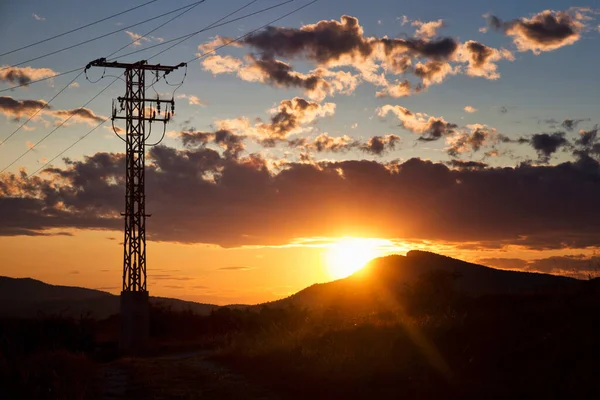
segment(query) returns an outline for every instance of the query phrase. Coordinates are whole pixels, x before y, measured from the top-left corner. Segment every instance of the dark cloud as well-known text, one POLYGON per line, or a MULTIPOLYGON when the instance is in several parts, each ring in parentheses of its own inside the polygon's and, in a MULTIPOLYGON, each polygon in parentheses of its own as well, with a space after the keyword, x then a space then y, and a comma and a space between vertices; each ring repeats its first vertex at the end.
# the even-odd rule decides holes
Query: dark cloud
POLYGON ((477 260, 479 263, 501 269, 509 269, 552 274, 567 275, 579 278, 597 277, 600 271, 600 256, 586 256, 582 254, 577 255, 555 256, 540 259, 526 260, 515 258, 486 258, 477 260))
POLYGON ((568 131, 572 131, 577 128, 578 124, 585 121, 589 121, 589 119, 565 119, 562 123, 561 125, 564 129, 568 131))
POLYGON ((0 96, 0 112, 6 116, 17 120, 25 116, 29 116, 45 106, 48 108, 51 106, 46 106, 46 102, 42 100, 16 100, 11 97, 0 96))
MULTIPOLYGON (((416 159, 391 164, 372 161, 289 163, 282 170, 271 170, 268 162, 256 155, 229 160, 211 149, 199 148, 178 150, 158 145, 149 151, 146 175, 147 195, 146 209, 154 215, 148 222, 148 240, 188 243, 210 243, 226 246, 283 244, 299 237, 354 235, 424 240, 479 243, 483 246, 521 245, 533 249, 584 248, 600 244, 600 214, 597 210, 597 200, 600 196, 600 164, 593 158, 551 166, 522 164, 513 168, 450 168, 444 164, 416 159)), ((122 154, 99 153, 77 162, 69 162, 66 168, 47 170, 43 175, 25 180, 22 175, 2 174, 0 181, 0 196, 4 198, 0 211, 0 235, 45 235, 72 228, 122 230, 122 216, 124 159, 122 154)))
POLYGON ((288 141, 288 146, 294 148, 300 148, 307 151, 328 152, 345 152, 357 147, 360 143, 358 141, 347 136, 335 137, 330 136, 326 133, 325 133, 318 136, 312 141, 306 138, 301 138, 293 139, 288 141))
POLYGON ((321 21, 315 24, 303 26, 299 29, 294 28, 268 27, 266 29, 250 35, 243 42, 255 48, 268 57, 277 56, 292 58, 301 55, 324 64, 338 60, 344 56, 363 59, 369 56, 373 51, 372 46, 363 35, 363 29, 356 18, 344 15, 339 22, 334 20, 328 21, 321 21))
POLYGON ((482 162, 458 160, 454 159, 446 163, 450 166, 457 169, 484 169, 488 167, 488 164, 482 162))
POLYGON ((333 115, 336 106, 332 103, 326 103, 322 105, 316 102, 311 101, 296 97, 291 100, 285 100, 281 101, 276 111, 271 118, 270 123, 262 123, 258 125, 258 129, 265 137, 280 140, 291 134, 305 124, 313 122, 316 118, 320 117, 333 115))
POLYGON ((506 22, 495 16, 488 17, 488 22, 489 26, 497 30, 502 30, 507 36, 511 36, 519 51, 531 51, 537 54, 544 51, 551 51, 574 43, 580 39, 580 33, 585 27, 586 14, 588 10, 575 8, 568 11, 556 11, 546 10, 534 15, 530 18, 521 18, 506 22))
POLYGON ((400 136, 389 134, 384 136, 374 136, 370 138, 367 142, 360 146, 360 149, 365 152, 376 155, 381 155, 384 153, 395 149, 396 144, 400 142, 400 136))
POLYGON ((438 38, 430 40, 414 38, 386 38, 378 39, 372 43, 380 43, 383 47, 386 56, 392 56, 404 53, 407 53, 416 58, 425 58, 438 61, 445 61, 450 60, 458 48, 458 43, 452 38, 446 37, 444 38, 438 38))
POLYGON ((270 57, 265 56, 259 59, 251 57, 253 67, 263 76, 265 81, 272 84, 283 87, 297 87, 302 88, 310 92, 316 90, 319 86, 324 87, 328 86, 327 82, 317 75, 304 75, 295 73, 292 67, 288 64, 270 57))
POLYGON ((493 130, 484 125, 477 124, 468 126, 472 129, 470 133, 462 133, 450 138, 451 144, 447 151, 450 156, 457 157, 464 152, 478 152, 486 143, 496 139, 505 138, 502 136, 498 137, 493 130))
POLYGON ((219 268, 219 270, 232 271, 241 271, 250 270, 251 268, 247 266, 232 266, 230 267, 223 267, 219 268))
POLYGON ((16 100, 11 97, 0 96, 0 112, 6 116, 13 119, 18 120, 23 117, 27 117, 41 110, 44 110, 38 115, 42 116, 44 115, 59 119, 71 117, 74 121, 87 122, 91 123, 96 122, 101 122, 105 120, 103 117, 97 115, 91 110, 86 108, 82 108, 71 110, 54 110, 43 100, 16 100))
POLYGON ((178 135, 185 147, 204 147, 210 143, 214 143, 224 150, 224 156, 227 158, 238 158, 241 153, 245 150, 245 146, 244 141, 247 137, 235 134, 229 130, 221 129, 214 132, 186 131, 182 132, 178 135))
POLYGON ((71 117, 83 121, 102 122, 106 119, 97 115, 91 110, 86 108, 78 108, 80 109, 66 110, 58 110, 51 113, 56 117, 62 118, 62 117, 66 118, 71 117))
POLYGON ((564 132, 556 132, 551 134, 545 133, 535 134, 531 136, 530 143, 538 154, 539 158, 539 162, 548 163, 551 156, 561 148, 568 146, 569 142, 566 138, 564 132))
POLYGON ((544 123, 548 124, 549 128, 557 129, 561 128, 565 130, 570 132, 577 128, 581 122, 590 121, 590 118, 582 119, 565 119, 561 122, 553 118, 543 120, 544 123))

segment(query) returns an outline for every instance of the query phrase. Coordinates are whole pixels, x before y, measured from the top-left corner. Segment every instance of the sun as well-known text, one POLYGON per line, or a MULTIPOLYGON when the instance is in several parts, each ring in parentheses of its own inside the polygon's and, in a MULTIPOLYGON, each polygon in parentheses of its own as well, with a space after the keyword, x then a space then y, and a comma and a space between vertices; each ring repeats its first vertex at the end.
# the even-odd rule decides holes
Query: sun
POLYGON ((372 259, 382 255, 382 251, 380 247, 382 244, 382 240, 378 239, 352 238, 343 238, 331 244, 325 254, 327 270, 332 279, 338 279, 344 278, 361 269, 372 259))

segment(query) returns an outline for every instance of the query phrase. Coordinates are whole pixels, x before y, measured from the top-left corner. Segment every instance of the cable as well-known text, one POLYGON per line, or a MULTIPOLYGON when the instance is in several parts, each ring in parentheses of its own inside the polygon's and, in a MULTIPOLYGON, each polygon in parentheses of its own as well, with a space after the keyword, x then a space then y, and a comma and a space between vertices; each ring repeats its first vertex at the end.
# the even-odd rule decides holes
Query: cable
POLYGON ((44 43, 49 41, 66 35, 86 28, 108 20, 127 13, 134 10, 138 9, 155 2, 159 0, 152 0, 140 5, 118 13, 79 27, 56 35, 49 38, 38 41, 25 46, 0 54, 0 57, 28 48, 32 47, 39 44, 44 43))
MULTIPOLYGON (((244 38, 255 32, 303 9, 317 2, 319 0, 314 0, 305 5, 293 10, 290 12, 280 17, 275 19, 264 25, 215 48, 200 55, 187 62, 189 63, 204 57, 209 54, 216 52, 217 50, 227 46, 244 38)), ((51 160, 36 171, 32 176, 36 174, 57 158, 73 147, 88 136, 109 119, 106 119, 71 145, 61 152, 51 160)), ((107 86, 97 95, 86 104, 86 105, 101 93, 109 87, 107 86)), ((1 171, 2 172, 14 164, 18 159, 12 163, 1 171)), ((19 157, 19 159, 32 149, 33 147, 19 157)), ((113 84, 118 79, 115 79, 109 86, 113 84)), ((51 134, 52 132, 42 139, 43 140, 51 134)), ((35 148, 41 141, 34 145, 35 148)))
POLYGON ((66 85, 47 102, 40 108, 36 111, 22 124, 4 139, 0 143, 0 147, 4 144, 38 114, 44 109, 48 107, 51 102, 55 99, 62 93, 73 83, 82 75, 83 71, 82 71, 66 85))
MULTIPOLYGON (((223 17, 212 24, 198 31, 194 32, 157 44, 150 46, 119 56, 120 57, 125 57, 145 51, 153 48, 158 47, 180 40, 180 41, 156 54, 149 59, 153 58, 161 54, 178 45, 184 41, 200 33, 232 23, 270 10, 294 1, 295 0, 290 0, 265 8, 219 24, 220 21, 242 10, 258 0, 253 0, 253 1, 223 17)), ((116 58, 111 59, 115 60, 116 58)))
POLYGON ((205 2, 207 0, 202 0, 195 3, 181 13, 172 18, 158 26, 153 29, 140 37, 140 38, 135 40, 128 44, 120 48, 106 57, 107 59, 122 50, 134 43, 142 38, 146 37, 152 33, 166 25, 179 17, 184 14, 190 11, 197 6, 205 2))
MULTIPOLYGON (((85 44, 89 43, 126 30, 153 20, 157 19, 184 9, 192 7, 201 3, 205 2, 207 0, 201 0, 194 3, 176 9, 152 18, 150 18, 132 25, 92 38, 61 49, 38 56, 22 62, 1 68, 0 72, 4 70, 12 68, 56 54, 85 44)), ((134 42, 138 40, 137 38, 134 42)))
MULTIPOLYGON (((6 138, 0 143, 0 147, 2 145, 15 134, 27 124, 33 118, 40 112, 44 109, 57 97, 62 93, 76 80, 81 76, 82 72, 85 73, 86 79, 90 80, 87 76, 87 72, 85 69, 81 72, 72 80, 65 86, 47 102, 32 115, 21 125, 6 138)), ((175 19, 179 17, 188 12, 200 4, 207 0, 201 0, 177 15, 146 33, 139 38, 133 41, 111 53, 108 57, 109 57, 115 54, 134 43, 138 40, 147 36, 171 22, 175 19)), ((106 69, 105 67, 102 76, 95 83, 101 80, 105 77, 106 69)), ((115 77, 118 79, 121 79, 120 75, 115 77)))
POLYGON ((82 106, 78 109, 71 112, 70 116, 63 121, 51 131, 22 154, 16 159, 7 166, 3 168, 0 172, 1 173, 13 165, 23 157, 31 151, 46 139, 67 122, 74 116, 76 115, 78 111, 84 109, 85 107, 99 96, 119 79, 115 79, 108 85, 98 93, 89 100, 82 106))
POLYGON ((105 123, 110 119, 106 118, 92 129, 82 136, 76 141, 62 151, 49 161, 47 162, 39 168, 32 174, 27 176, 27 178, 32 177, 36 175, 55 160, 73 147, 88 136, 105 123))
MULTIPOLYGON (((77 71, 85 67, 83 66, 78 68, 51 76, 35 80, 22 84, 3 89, 0 89, 0 93, 12 90, 18 88, 28 86, 31 84, 48 80, 77 71)), ((288 3, 295 0, 288 0, 288 1, 246 15, 232 20, 227 21, 221 24, 215 25, 210 28, 209 29, 213 29, 257 14, 288 3)), ((196 32, 176 38, 170 40, 162 43, 151 46, 122 55, 119 57, 124 57, 157 47, 161 46, 180 39, 196 34, 196 32)), ((240 36, 236 41, 242 39, 240 36)), ((248 33, 250 34, 256 32, 253 31, 248 33)), ((264 26, 257 29, 258 30, 262 29, 264 26)), ((271 21, 270 24, 277 21, 271 21)), ((203 31, 208 30, 206 27, 203 31)), ((313 4, 311 3, 307 5, 313 4)))
MULTIPOLYGON (((252 0, 245 5, 235 10, 223 17, 199 31, 195 32, 191 34, 187 37, 156 54, 152 58, 156 57, 161 54, 167 51, 203 31, 217 27, 218 23, 255 3, 255 2, 259 0, 252 0)), ((294 0, 291 0, 269 7, 264 10, 260 11, 260 12, 268 10, 282 5, 294 0)), ((235 22, 233 21, 239 20, 245 17, 245 16, 237 18, 231 21, 227 21, 226 23, 235 22)), ((259 12, 256 12, 249 15, 248 16, 257 14, 259 12)))
POLYGON ((204 57, 209 54, 213 53, 220 49, 240 40, 258 31, 295 13, 315 3, 320 0, 312 0, 312 1, 300 7, 295 9, 288 13, 282 16, 277 18, 262 26, 246 33, 246 34, 239 36, 234 39, 200 55, 188 61, 187 63, 190 63, 204 57))
POLYGON ((71 70, 60 73, 58 73, 55 75, 34 80, 7 88, 3 89, 0 89, 0 93, 8 91, 12 91, 14 89, 22 87, 26 87, 30 85, 31 84, 40 82, 52 79, 61 76, 69 74, 80 70, 84 68, 83 66, 71 70))

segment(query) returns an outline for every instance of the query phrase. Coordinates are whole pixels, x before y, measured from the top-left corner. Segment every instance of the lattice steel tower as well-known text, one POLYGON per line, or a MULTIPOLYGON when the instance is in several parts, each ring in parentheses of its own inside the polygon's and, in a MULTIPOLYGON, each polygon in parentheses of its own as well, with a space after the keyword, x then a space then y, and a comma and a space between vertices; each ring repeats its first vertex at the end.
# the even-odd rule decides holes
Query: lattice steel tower
POLYGON ((103 57, 88 64, 86 70, 92 67, 117 68, 124 69, 126 92, 124 97, 118 97, 119 111, 113 101, 112 121, 119 120, 125 120, 126 126, 125 136, 126 150, 126 190, 124 220, 124 241, 123 276, 121 298, 121 347, 126 350, 136 350, 143 349, 148 341, 149 323, 148 292, 146 282, 146 222, 145 197, 145 167, 146 127, 146 123, 160 122, 167 123, 172 115, 174 108, 174 100, 149 99, 145 97, 146 81, 146 71, 155 72, 158 81, 159 72, 167 74, 184 65, 183 63, 175 66, 150 65, 144 60, 134 63, 107 62, 103 57), (163 114, 161 114, 161 104, 165 105, 163 114), (125 116, 117 115, 124 110, 125 116))

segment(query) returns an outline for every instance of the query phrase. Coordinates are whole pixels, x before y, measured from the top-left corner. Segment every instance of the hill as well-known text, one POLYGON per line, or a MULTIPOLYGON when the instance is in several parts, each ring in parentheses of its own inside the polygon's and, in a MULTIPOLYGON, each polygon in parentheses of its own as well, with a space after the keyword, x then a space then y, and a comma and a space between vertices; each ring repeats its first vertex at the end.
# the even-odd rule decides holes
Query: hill
MULTIPOLYGON (((100 319, 119 313, 119 297, 110 293, 98 290, 76 287, 53 285, 29 278, 13 278, 0 276, 0 317, 23 317, 28 318, 37 316, 41 313, 49 315, 58 314, 65 316, 77 317, 89 311, 92 317, 100 319)), ((216 305, 204 304, 176 299, 150 296, 150 303, 167 306, 174 310, 190 310, 199 315, 207 315, 213 310, 220 307, 216 305)))
POLYGON ((361 270, 347 278, 331 282, 313 285, 287 298, 264 304, 273 307, 283 307, 291 305, 316 309, 327 309, 334 305, 357 309, 363 307, 371 307, 375 304, 396 303, 399 295, 428 284, 434 291, 449 290, 441 287, 445 285, 451 287, 452 292, 471 297, 479 297, 489 295, 551 293, 568 290, 582 282, 572 278, 545 274, 494 269, 481 265, 470 263, 433 253, 420 251, 409 251, 406 256, 394 255, 374 259, 361 270))

